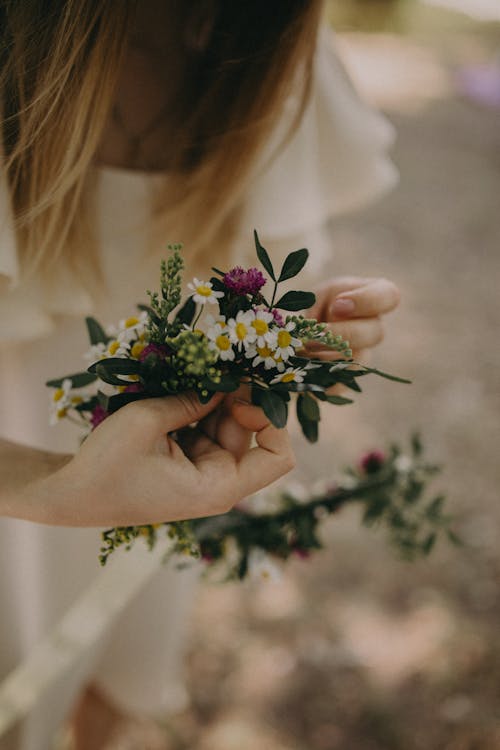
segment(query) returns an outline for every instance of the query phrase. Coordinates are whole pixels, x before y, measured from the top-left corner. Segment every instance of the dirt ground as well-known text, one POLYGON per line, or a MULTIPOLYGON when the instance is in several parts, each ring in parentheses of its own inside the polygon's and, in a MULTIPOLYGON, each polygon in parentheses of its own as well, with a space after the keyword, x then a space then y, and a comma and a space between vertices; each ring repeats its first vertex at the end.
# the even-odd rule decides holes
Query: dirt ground
POLYGON ((319 449, 300 444, 303 476, 325 475, 325 467, 355 460, 361 451, 394 439, 404 441, 413 427, 420 428, 429 454, 445 466, 435 486, 445 490, 466 546, 458 549, 442 544, 428 560, 411 565, 397 560, 382 534, 361 529, 356 511, 345 511, 325 530, 326 549, 311 560, 290 563, 280 584, 204 586, 198 600, 188 662, 192 707, 165 726, 174 750, 498 750, 500 746, 500 655, 499 546, 500 353, 498 337, 500 266, 500 110, 480 106, 459 95, 455 74, 461 65, 487 62, 500 47, 500 26, 475 24, 458 15, 430 11, 407 22, 384 23, 380 32, 345 32, 339 37, 343 53, 364 93, 384 109, 399 132, 394 157, 402 175, 399 189, 372 208, 334 223, 331 233, 337 254, 329 272, 390 276, 402 288, 402 308, 387 321, 387 339, 375 358, 380 367, 414 378, 412 387, 371 381, 355 406, 334 410, 322 424, 323 434, 319 449))

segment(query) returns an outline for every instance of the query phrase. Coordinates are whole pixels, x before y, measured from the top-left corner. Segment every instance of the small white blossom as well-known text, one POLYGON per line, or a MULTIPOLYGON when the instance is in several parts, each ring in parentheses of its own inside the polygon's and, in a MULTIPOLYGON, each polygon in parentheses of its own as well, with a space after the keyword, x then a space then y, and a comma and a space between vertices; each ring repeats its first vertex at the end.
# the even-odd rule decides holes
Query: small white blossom
POLYGON ((225 317, 221 315, 216 317, 209 315, 205 318, 208 325, 206 336, 209 340, 209 348, 217 352, 220 360, 227 361, 232 361, 236 357, 230 339, 225 317))
POLYGON ((218 298, 224 297, 224 293, 213 290, 212 282, 206 281, 201 281, 196 278, 194 278, 192 282, 188 283, 188 287, 195 302, 204 305, 208 303, 211 304, 215 304, 218 298))
POLYGON ((229 319, 228 324, 229 336, 232 343, 237 345, 237 349, 247 348, 256 341, 257 335, 252 323, 255 318, 255 313, 251 310, 246 311, 239 311, 235 319, 233 318, 229 319))
POLYGON ((268 325, 274 321, 274 316, 270 312, 263 310, 256 310, 254 319, 251 324, 257 334, 256 345, 260 347, 270 346, 274 349, 277 339, 277 331, 268 325))
POLYGON ((50 408, 50 418, 49 416, 50 425, 55 425, 62 419, 66 417, 68 409, 82 403, 83 399, 82 395, 77 395, 72 389, 72 383, 71 379, 67 378, 62 381, 61 387, 55 389, 51 397, 50 408))
POLYGON ((248 569, 249 577, 255 581, 265 581, 274 583, 279 582, 282 578, 282 570, 265 551, 259 548, 253 548, 248 555, 248 569))
POLYGON ((275 356, 280 357, 285 361, 295 354, 295 349, 303 347, 300 339, 292 336, 291 332, 295 328, 295 324, 290 320, 284 327, 277 329, 277 343, 276 354, 275 356))
POLYGON ((299 383, 303 382, 305 375, 306 377, 307 372, 305 369, 295 368, 288 367, 285 372, 281 373, 271 380, 271 385, 281 382, 286 383, 294 382, 299 383))
POLYGON ((129 343, 134 339, 140 339, 146 331, 148 320, 148 313, 145 311, 140 311, 137 316, 131 316, 126 319, 120 320, 117 332, 114 338, 129 343))
POLYGON ((268 345, 260 346, 252 345, 246 350, 245 355, 247 358, 252 359, 252 365, 255 367, 260 364, 264 364, 264 368, 267 370, 275 368, 280 369, 280 363, 283 370, 285 366, 275 358, 273 349, 268 345))

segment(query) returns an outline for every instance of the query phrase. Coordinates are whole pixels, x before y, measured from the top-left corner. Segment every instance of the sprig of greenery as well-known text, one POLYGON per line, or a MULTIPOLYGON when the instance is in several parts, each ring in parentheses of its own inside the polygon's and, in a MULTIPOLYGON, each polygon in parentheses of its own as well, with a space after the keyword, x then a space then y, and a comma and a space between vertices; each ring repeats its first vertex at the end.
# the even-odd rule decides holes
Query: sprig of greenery
POLYGON ((414 435, 409 454, 404 454, 398 445, 393 445, 384 457, 378 452, 371 465, 369 461, 345 470, 345 480, 333 484, 322 493, 317 493, 304 500, 296 497, 292 491, 285 490, 271 503, 279 509, 261 513, 252 512, 251 503, 244 508, 236 508, 223 515, 191 521, 188 529, 181 526, 183 537, 179 537, 179 525, 175 523, 175 534, 170 525, 118 528, 104 532, 101 562, 105 564, 110 553, 120 547, 130 548, 137 537, 143 537, 151 548, 164 533, 177 540, 172 554, 190 554, 194 557, 203 558, 209 567, 225 561, 229 545, 234 559, 228 571, 228 578, 244 578, 248 572, 248 562, 251 551, 257 549, 284 560, 295 554, 306 556, 324 546, 318 534, 319 528, 325 519, 349 504, 358 503, 362 509, 362 523, 369 528, 385 528, 393 547, 403 559, 412 560, 429 554, 439 537, 444 535, 453 544, 461 543, 452 528, 450 516, 444 512, 444 497, 440 495, 429 495, 429 481, 440 471, 438 467, 423 460, 419 438, 414 435))

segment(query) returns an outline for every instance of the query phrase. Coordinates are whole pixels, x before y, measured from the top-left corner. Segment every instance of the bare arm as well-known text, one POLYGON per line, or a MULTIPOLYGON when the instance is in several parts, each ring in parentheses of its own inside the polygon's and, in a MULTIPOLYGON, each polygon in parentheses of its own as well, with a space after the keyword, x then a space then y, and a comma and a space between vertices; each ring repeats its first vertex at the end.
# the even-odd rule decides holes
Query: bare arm
POLYGON ((15 443, 4 439, 0 439, 0 516, 16 516, 22 513, 23 500, 32 485, 48 477, 68 463, 71 459, 70 455, 45 451, 15 443))
POLYGON ((0 514, 51 525, 90 527, 137 525, 207 516, 225 512, 244 497, 261 489, 289 471, 295 463, 286 430, 273 427, 259 408, 240 402, 222 403, 222 395, 215 396, 209 404, 202 405, 192 393, 146 400, 130 404, 107 418, 87 439, 74 457, 43 452, 4 441, 0 442, 0 467, 2 474, 0 489, 0 514), (251 439, 254 433, 257 445, 252 448, 251 439))

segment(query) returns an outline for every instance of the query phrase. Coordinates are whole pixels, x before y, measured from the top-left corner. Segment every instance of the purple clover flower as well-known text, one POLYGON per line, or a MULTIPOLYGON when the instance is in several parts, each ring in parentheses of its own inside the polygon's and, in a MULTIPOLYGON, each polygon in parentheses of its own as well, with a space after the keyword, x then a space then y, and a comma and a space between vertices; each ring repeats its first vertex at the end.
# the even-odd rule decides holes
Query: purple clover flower
POLYGON ((248 294, 253 295, 257 294, 266 282, 266 280, 262 273, 256 268, 251 268, 245 271, 241 266, 236 266, 224 275, 222 280, 224 285, 234 293, 241 296, 248 294))

